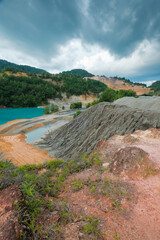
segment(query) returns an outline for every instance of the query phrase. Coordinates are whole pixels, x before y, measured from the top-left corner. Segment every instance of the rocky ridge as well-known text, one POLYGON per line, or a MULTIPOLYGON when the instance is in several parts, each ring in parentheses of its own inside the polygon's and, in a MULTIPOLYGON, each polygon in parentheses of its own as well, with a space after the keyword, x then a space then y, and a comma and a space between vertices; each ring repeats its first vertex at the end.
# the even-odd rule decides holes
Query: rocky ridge
POLYGON ((145 130, 151 128, 160 128, 160 113, 157 112, 147 111, 140 109, 135 109, 124 106, 120 106, 115 104, 105 103, 100 103, 95 105, 79 115, 77 118, 60 128, 46 135, 39 141, 34 144, 43 150, 47 150, 50 156, 55 157, 62 158, 66 160, 71 159, 78 157, 79 153, 84 153, 92 151, 98 141, 103 139, 106 140, 115 135, 122 135, 132 133, 137 130, 145 130))

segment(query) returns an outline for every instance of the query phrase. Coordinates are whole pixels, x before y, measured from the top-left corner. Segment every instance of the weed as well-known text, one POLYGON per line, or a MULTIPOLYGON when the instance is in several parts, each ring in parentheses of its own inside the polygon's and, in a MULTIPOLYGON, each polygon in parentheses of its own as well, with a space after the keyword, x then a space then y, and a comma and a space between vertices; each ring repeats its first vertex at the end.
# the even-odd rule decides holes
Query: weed
POLYGON ((114 237, 115 239, 119 239, 119 235, 117 234, 115 234, 114 237))
POLYGON ((81 179, 78 179, 74 181, 71 186, 73 191, 76 192, 74 191, 79 191, 80 190, 84 187, 83 183, 81 179))
POLYGON ((98 179, 95 181, 90 183, 90 192, 96 194, 101 194, 106 195, 109 200, 111 200, 111 201, 113 208, 117 208, 122 209, 121 207, 121 203, 124 198, 128 198, 128 193, 126 189, 127 188, 123 183, 118 180, 120 179, 114 179, 106 178, 105 180, 99 179, 98 179))
POLYGON ((92 216, 91 216, 87 218, 86 218, 84 223, 82 227, 83 232, 88 235, 91 235, 94 239, 98 239, 99 235, 100 235, 99 222, 98 218, 96 218, 92 216))

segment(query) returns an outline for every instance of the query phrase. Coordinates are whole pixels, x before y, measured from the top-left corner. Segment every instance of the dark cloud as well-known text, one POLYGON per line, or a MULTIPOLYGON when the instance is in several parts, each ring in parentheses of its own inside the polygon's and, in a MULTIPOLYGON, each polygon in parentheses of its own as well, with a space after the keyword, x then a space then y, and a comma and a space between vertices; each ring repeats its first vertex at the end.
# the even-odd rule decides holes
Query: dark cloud
MULTIPOLYGON (((57 56, 60 46, 65 46, 69 40, 76 39, 81 39, 83 43, 94 44, 98 44, 103 50, 108 49, 116 58, 116 59, 129 56, 138 46, 143 40, 156 41, 160 43, 160 29, 159 25, 160 21, 160 0, 85 0, 26 0, 0 0, 1 5, 0 10, 0 28, 1 34, 5 35, 7 39, 11 40, 21 48, 32 56, 36 56, 36 59, 40 58, 48 61, 53 57, 57 56)), ((159 66, 159 62, 156 68, 156 72, 159 66)))
POLYGON ((22 1, 17 0, 7 1, 2 5, 0 11, 0 26, 4 33, 16 41, 20 41, 30 48, 33 51, 37 50, 47 54, 53 50, 55 51, 57 45, 61 44, 66 41, 76 36, 77 27, 80 21, 79 14, 80 16, 79 10, 77 6, 76 0, 71 1, 69 0, 46 0, 48 1, 40 0, 27 0, 29 1, 21 0, 22 1))
POLYGON ((102 1, 92 0, 89 7, 88 12, 89 12, 88 23, 83 25, 83 37, 89 41, 87 42, 97 42, 103 46, 110 48, 113 52, 117 54, 124 55, 132 52, 134 47, 140 42, 144 39, 158 38, 160 33, 159 23, 160 21, 160 0, 146 0, 148 1, 140 0, 129 0, 131 1, 123 0, 109 0, 111 1, 106 0, 102 1))
POLYGON ((24 42, 33 49, 39 48, 47 54, 53 49, 55 51, 58 44, 65 43, 67 40, 81 36, 83 40, 92 43, 97 43, 101 45, 105 48, 109 48, 114 53, 122 55, 130 53, 136 45, 145 38, 149 39, 159 37, 160 31, 159 25, 160 19, 160 0, 120 0, 105 0, 101 1, 97 0, 90 0, 88 6, 87 10, 84 9, 84 1, 68 0, 27 0, 29 1, 21 0, 22 1, 16 0, 8 1, 6 0, 1 7, 0 12, 0 24, 4 31, 15 40, 17 39, 24 42), (84 15, 85 10, 89 14, 84 15))

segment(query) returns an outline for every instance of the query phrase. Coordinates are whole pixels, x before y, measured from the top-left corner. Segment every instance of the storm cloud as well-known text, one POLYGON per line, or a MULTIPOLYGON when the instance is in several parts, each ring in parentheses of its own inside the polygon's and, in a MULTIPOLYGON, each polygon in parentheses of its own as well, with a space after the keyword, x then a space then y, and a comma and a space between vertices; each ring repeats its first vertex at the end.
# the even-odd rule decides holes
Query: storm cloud
POLYGON ((1 33, 0 40, 0 50, 1 58, 23 64, 32 64, 46 69, 52 72, 61 71, 78 67, 82 67, 96 74, 100 74, 113 75, 117 74, 131 76, 153 74, 159 74, 160 64, 160 29, 159 25, 160 21, 160 1, 156 0, 129 0, 71 0, 11 0, 0 0, 0 29, 1 33))

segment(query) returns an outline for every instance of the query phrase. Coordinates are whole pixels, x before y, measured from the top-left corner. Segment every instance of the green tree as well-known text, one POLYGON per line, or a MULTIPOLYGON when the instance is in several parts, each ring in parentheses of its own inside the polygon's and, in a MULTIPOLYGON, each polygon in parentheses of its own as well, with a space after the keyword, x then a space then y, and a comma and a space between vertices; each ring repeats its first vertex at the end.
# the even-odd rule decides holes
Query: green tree
POLYGON ((82 108, 82 102, 75 102, 77 103, 73 103, 70 105, 70 109, 77 109, 82 108))
POLYGON ((101 101, 99 102, 113 102, 116 98, 116 91, 110 88, 106 88, 102 94, 101 95, 99 100, 101 101))
POLYGON ((44 114, 49 114, 50 112, 50 111, 49 107, 45 107, 44 110, 44 114))

